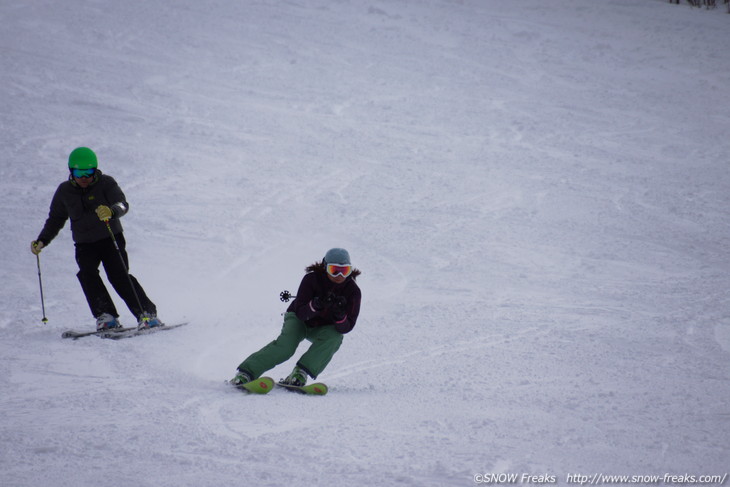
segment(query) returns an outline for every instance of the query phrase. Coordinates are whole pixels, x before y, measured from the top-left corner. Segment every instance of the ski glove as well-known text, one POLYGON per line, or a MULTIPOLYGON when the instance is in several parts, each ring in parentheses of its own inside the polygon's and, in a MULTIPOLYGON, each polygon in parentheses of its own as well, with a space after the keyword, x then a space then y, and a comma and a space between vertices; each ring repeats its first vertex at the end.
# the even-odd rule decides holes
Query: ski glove
POLYGON ((96 211, 97 215, 101 221, 106 221, 110 220, 113 216, 113 212, 112 209, 107 206, 103 205, 101 205, 97 207, 95 211, 96 211))
POLYGON ((343 296, 334 296, 333 299, 333 308, 336 310, 344 310, 347 304, 347 299, 343 296))
POLYGON ((39 240, 35 240, 31 242, 31 252, 35 255, 39 255, 41 251, 44 247, 45 246, 43 242, 39 240))
POLYGON ((317 296, 312 299, 310 303, 312 310, 317 312, 321 311, 326 308, 327 304, 328 304, 326 298, 321 298, 317 296))
POLYGON ((330 310, 335 309, 339 306, 344 308, 346 301, 345 297, 335 295, 330 291, 325 297, 315 296, 311 301, 311 306, 313 310, 318 312, 324 310, 330 310), (338 304, 342 299, 342 305, 338 304))
POLYGON ((335 321, 339 322, 345 319, 347 315, 346 312, 347 299, 343 296, 334 296, 333 300, 332 309, 332 317, 335 321))

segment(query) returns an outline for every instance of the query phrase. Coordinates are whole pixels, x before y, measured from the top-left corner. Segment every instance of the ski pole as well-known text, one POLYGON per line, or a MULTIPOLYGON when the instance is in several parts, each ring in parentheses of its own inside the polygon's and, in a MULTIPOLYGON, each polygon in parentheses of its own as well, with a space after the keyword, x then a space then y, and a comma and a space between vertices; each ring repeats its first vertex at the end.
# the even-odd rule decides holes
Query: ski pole
POLYGON ((139 306, 140 312, 144 311, 140 300, 133 283, 126 264, 116 238, 110 226, 108 219, 104 221, 111 237, 114 246, 117 251, 119 257, 134 296, 137 304, 139 306))
POLYGON ((39 254, 36 254, 37 262, 38 275, 39 281, 40 293, 42 309, 43 316, 42 321, 45 325, 48 321, 45 311, 44 298, 42 282, 40 263, 40 259, 39 254))

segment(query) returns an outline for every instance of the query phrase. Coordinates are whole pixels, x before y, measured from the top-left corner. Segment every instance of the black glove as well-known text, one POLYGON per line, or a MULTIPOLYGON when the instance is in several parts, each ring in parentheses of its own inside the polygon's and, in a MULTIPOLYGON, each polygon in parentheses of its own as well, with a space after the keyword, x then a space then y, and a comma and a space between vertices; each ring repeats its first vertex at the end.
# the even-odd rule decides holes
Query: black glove
POLYGON ((333 309, 337 310, 341 310, 344 311, 346 307, 347 303, 347 299, 343 296, 333 296, 332 305, 333 305, 333 309))
POLYGON ((335 321, 340 321, 345 318, 346 314, 347 299, 343 296, 334 296, 332 304, 332 316, 335 321))
POLYGON ((315 311, 319 311, 323 310, 326 306, 326 301, 318 296, 315 296, 311 301, 311 306, 315 311))
POLYGON ((314 297, 311 302, 313 307, 315 311, 319 311, 330 308, 334 301, 335 295, 330 291, 326 296, 322 297, 318 296, 314 297))

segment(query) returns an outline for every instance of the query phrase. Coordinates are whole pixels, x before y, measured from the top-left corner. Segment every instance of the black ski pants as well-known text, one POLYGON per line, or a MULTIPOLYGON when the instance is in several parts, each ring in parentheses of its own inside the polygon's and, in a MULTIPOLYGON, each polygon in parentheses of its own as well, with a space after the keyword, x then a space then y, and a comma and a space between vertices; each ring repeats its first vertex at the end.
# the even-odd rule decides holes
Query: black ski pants
POLYGON ((129 265, 128 257, 125 249, 126 243, 123 234, 119 233, 115 237, 119 249, 117 250, 111 237, 106 239, 91 243, 76 243, 75 257, 79 268, 77 275, 93 316, 97 317, 104 312, 116 317, 120 316, 99 274, 99 265, 103 264, 109 282, 137 319, 145 312, 156 315, 156 306, 152 303, 135 277, 128 273, 129 265))

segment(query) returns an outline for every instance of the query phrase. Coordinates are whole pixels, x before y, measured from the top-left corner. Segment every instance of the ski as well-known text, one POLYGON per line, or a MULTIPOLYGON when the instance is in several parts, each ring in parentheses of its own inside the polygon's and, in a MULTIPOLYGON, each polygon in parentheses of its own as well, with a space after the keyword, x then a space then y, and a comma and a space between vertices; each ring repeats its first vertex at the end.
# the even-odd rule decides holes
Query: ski
POLYGON ((96 331, 82 332, 71 330, 64 331, 61 336, 63 338, 77 339, 89 336, 97 336, 101 338, 118 340, 119 339, 128 338, 155 333, 159 331, 164 331, 180 327, 189 323, 187 322, 170 325, 164 325, 151 328, 147 328, 139 329, 135 327, 120 328, 96 331))
POLYGON ((68 330, 63 332, 61 336, 63 338, 69 338, 76 339, 89 336, 98 336, 104 338, 108 335, 115 333, 122 333, 132 331, 138 329, 135 327, 131 327, 127 328, 121 328, 93 331, 84 332, 72 330, 68 330))
POLYGON ((184 323, 180 323, 169 325, 163 325, 155 327, 139 329, 135 328, 129 331, 125 331, 120 333, 113 333, 106 336, 102 336, 102 338, 107 338, 117 340, 125 338, 130 338, 143 335, 146 335, 169 330, 183 326, 189 323, 186 322, 182 322, 184 323))
POLYGON ((323 383, 315 383, 302 386, 297 386, 283 383, 279 382, 277 386, 287 389, 289 391, 307 395, 326 395, 328 391, 328 386, 323 383))
POLYGON ((270 392, 274 387, 274 380, 269 377, 261 377, 255 380, 242 384, 235 384, 231 381, 226 381, 237 389, 250 394, 266 394, 270 392))

